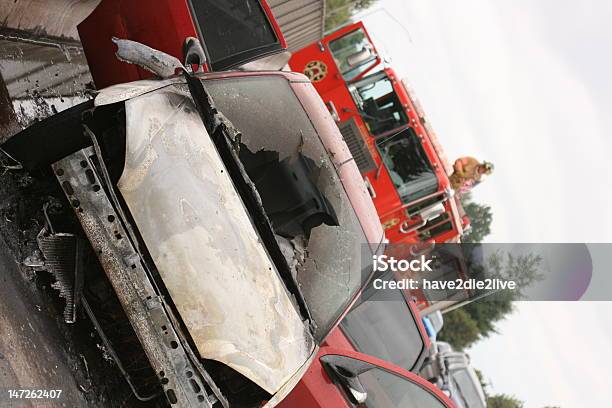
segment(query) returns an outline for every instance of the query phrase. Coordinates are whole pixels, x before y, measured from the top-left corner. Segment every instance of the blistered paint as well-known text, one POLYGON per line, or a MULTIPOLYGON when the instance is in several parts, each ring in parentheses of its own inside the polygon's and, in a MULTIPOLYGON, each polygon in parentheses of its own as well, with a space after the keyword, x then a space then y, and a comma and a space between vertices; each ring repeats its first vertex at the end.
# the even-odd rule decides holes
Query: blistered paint
POLYGON ((266 251, 188 94, 173 86, 162 89, 126 101, 127 140, 125 168, 118 185, 157 268, 201 356, 222 362, 249 378, 272 395, 303 365, 314 350, 313 341, 266 251))
POLYGON ((184 68, 180 61, 175 57, 147 46, 138 42, 125 39, 112 38, 113 43, 117 45, 118 48, 115 55, 120 61, 137 65, 162 78, 168 78, 175 75, 176 70, 184 68))

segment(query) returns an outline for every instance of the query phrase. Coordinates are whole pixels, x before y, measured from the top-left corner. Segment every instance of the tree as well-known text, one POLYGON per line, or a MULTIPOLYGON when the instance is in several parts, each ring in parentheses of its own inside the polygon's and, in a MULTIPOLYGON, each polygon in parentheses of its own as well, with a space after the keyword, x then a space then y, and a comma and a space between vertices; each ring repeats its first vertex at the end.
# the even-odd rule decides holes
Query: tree
POLYGON ((438 339, 450 343, 455 349, 460 350, 464 349, 478 340, 480 336, 480 332, 477 323, 464 309, 460 308, 448 313, 444 315, 444 324, 442 329, 437 336, 438 339))
MULTIPOLYGON (((513 311, 513 302, 524 297, 521 289, 542 278, 539 268, 542 258, 538 255, 530 254, 517 256, 500 250, 486 258, 485 264, 469 264, 469 268, 483 268, 482 273, 478 272, 481 276, 517 281, 517 290, 502 290, 467 304, 461 308, 453 310, 444 314, 444 325, 439 335, 440 339, 449 342, 456 350, 463 350, 482 338, 485 338, 496 332, 496 324, 513 311)), ((473 277, 476 273, 472 269, 469 274, 473 277)))
POLYGON ((347 23, 355 12, 368 8, 377 0, 327 0, 326 3, 325 30, 332 30, 343 24, 347 23))
POLYGON ((493 333, 497 333, 495 326, 498 321, 502 320, 513 311, 513 299, 514 297, 510 291, 503 291, 490 295, 489 300, 487 298, 467 304, 462 308, 475 323, 478 329, 479 333, 478 339, 488 337, 493 333))
POLYGON ((474 370, 481 386, 486 399, 487 397, 488 399, 488 385, 489 385, 486 381, 484 377, 484 374, 478 369, 474 368, 474 370))
POLYGON ((487 403, 487 408, 522 408, 524 403, 513 396, 509 396, 505 394, 497 394, 491 395, 488 390, 489 386, 484 377, 484 375, 479 369, 474 369, 479 381, 486 399, 487 403))
POLYGON ((482 242, 485 237, 490 234, 490 228, 493 215, 490 206, 473 202, 470 194, 467 193, 460 197, 464 209, 471 222, 471 229, 462 237, 462 241, 468 243, 477 243, 482 242))
POLYGON ((496 394, 498 395, 489 396, 487 399, 487 408, 524 408, 524 403, 516 398, 516 397, 505 394, 496 394))

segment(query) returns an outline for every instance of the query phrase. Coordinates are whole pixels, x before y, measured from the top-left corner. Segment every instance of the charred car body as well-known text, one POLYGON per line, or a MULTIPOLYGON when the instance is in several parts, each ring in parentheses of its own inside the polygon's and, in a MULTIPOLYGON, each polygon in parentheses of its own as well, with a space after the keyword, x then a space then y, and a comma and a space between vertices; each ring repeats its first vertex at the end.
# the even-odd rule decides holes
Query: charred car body
MULTIPOLYGON (((381 250, 383 234, 374 208, 354 162, 333 121, 311 84, 303 75, 280 72, 185 74, 181 76, 117 85, 101 91, 95 99, 26 129, 4 144, 2 150, 39 177, 56 178, 79 222, 62 230, 50 219, 38 238, 45 268, 55 274, 66 295, 69 315, 80 300, 104 340, 106 335, 79 288, 88 285, 88 269, 101 268, 111 285, 156 378, 169 403, 184 406, 260 406, 266 400, 271 407, 281 400, 301 378, 327 334, 336 326, 370 277, 369 264, 361 260, 381 250)), ((139 394, 138 385, 127 376, 137 396, 143 400, 150 398, 139 394)))

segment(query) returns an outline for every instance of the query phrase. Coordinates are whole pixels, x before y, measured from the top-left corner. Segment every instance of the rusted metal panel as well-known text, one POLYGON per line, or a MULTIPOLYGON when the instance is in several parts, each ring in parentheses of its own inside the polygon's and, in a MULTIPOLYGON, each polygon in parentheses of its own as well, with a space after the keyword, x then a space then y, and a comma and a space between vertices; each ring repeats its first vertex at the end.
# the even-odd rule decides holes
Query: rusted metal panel
POLYGON ((5 141, 19 130, 17 122, 17 118, 12 105, 10 96, 1 72, 0 73, 0 143, 5 141))
POLYGON ((46 36, 78 39, 76 25, 82 21, 99 4, 100 0, 0 0, 0 27, 32 32, 39 36, 46 36))
POLYGON ((269 2, 273 13, 281 29, 291 51, 294 51, 313 41, 315 41, 323 37, 324 30, 325 8, 325 0, 274 0, 269 2))
POLYGON ((66 45, 59 42, 53 44, 28 42, 17 40, 4 39, 2 35, 7 31, 0 30, 0 69, 4 77, 7 89, 13 101, 31 98, 35 93, 44 97, 53 97, 57 98, 77 95, 84 96, 84 90, 91 79, 85 58, 79 46, 66 45))

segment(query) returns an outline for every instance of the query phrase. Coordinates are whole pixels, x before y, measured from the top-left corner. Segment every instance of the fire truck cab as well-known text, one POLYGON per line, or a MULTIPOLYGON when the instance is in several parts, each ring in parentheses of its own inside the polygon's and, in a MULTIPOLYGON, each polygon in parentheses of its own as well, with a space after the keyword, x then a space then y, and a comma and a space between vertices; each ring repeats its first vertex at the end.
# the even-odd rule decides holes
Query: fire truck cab
POLYGON ((462 211, 460 203, 450 185, 448 176, 452 170, 433 131, 413 93, 404 81, 399 79, 393 69, 385 67, 363 24, 359 22, 344 27, 316 42, 294 53, 289 63, 292 69, 306 74, 311 80, 333 116, 358 165, 375 205, 389 241, 393 243, 425 242, 429 244, 458 241, 469 222, 462 211))

